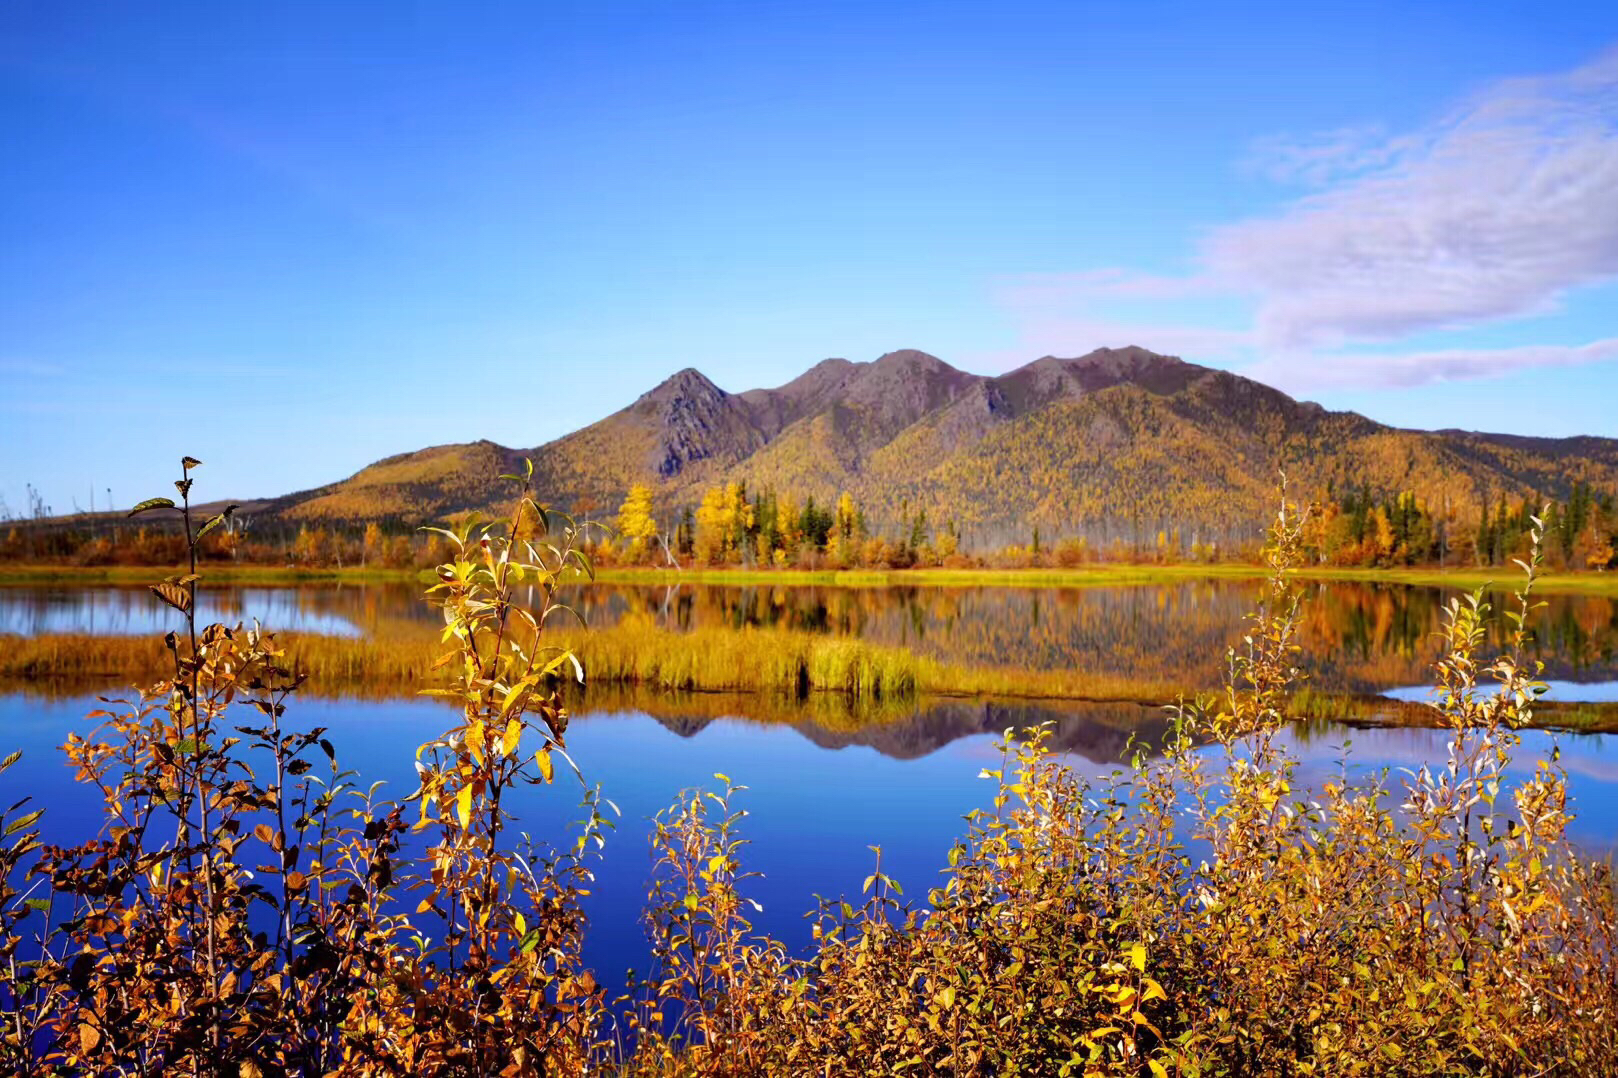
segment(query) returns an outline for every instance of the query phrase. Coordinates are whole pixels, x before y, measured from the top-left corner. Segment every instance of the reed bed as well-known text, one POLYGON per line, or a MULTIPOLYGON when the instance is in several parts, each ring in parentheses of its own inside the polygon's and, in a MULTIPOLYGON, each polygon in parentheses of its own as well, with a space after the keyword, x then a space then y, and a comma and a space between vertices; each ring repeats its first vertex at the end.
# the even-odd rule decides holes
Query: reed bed
MULTIPOLYGON (((698 630, 683 634, 634 624, 600 630, 547 634, 548 642, 578 651, 594 684, 632 684, 672 691, 749 691, 806 695, 812 692, 840 693, 861 701, 902 700, 922 694, 1088 699, 1164 703, 1193 688, 1161 680, 1139 680, 1122 675, 985 666, 959 666, 916 655, 904 648, 795 630, 751 628, 698 630)), ((278 635, 288 663, 307 673, 315 691, 359 688, 395 696, 429 683, 438 642, 429 634, 365 638, 286 633, 278 635)), ((163 668, 166 653, 161 640, 138 637, 104 637, 85 634, 56 634, 31 637, 0 636, 0 684, 89 679, 135 681, 163 668)))
MULTIPOLYGON (((594 688, 624 687, 655 693, 751 693, 782 721, 795 709, 805 720, 804 702, 827 696, 826 713, 847 712, 846 723, 913 713, 917 699, 928 697, 1105 702, 1165 705, 1209 688, 1162 678, 1082 670, 1036 670, 1011 666, 951 664, 894 646, 797 630, 765 628, 707 628, 684 633, 638 624, 623 624, 609 629, 550 633, 546 639, 580 654, 594 688)), ((370 638, 286 633, 277 635, 287 663, 309 675, 309 691, 325 696, 380 699, 406 697, 433 683, 438 644, 434 634, 398 631, 370 638)), ((147 681, 170 660, 160 638, 50 634, 30 637, 0 636, 0 689, 56 695, 147 681)), ((1298 718, 1373 725, 1432 726, 1437 713, 1428 705, 1366 694, 1332 693, 1303 688, 1293 694, 1290 712, 1298 718)), ((1544 703, 1536 714, 1537 725, 1588 732, 1618 731, 1618 705, 1544 703)))
MULTIPOLYGON (((46 634, 37 636, 0 636, 0 683, 10 687, 32 683, 101 681, 127 684, 148 682, 157 674, 172 667, 172 659, 161 638, 142 636, 98 636, 87 634, 46 634)), ((437 641, 431 637, 383 639, 288 633, 277 635, 287 663, 309 674, 313 686, 326 690, 372 688, 380 695, 399 696, 427 683, 437 641)))

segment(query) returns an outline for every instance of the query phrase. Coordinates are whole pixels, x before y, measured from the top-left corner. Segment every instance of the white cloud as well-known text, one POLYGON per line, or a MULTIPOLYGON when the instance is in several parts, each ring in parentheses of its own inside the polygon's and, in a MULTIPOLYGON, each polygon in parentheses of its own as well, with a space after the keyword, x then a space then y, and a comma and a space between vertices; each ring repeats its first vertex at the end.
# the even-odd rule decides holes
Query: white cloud
POLYGON ((1340 140, 1312 156, 1306 148, 1293 155, 1302 170, 1336 168, 1348 162, 1360 172, 1269 217, 1216 228, 1203 247, 1207 274, 1256 296, 1260 347, 1278 350, 1330 347, 1352 340, 1392 339, 1421 331, 1475 324, 1550 310, 1572 289, 1618 275, 1618 48, 1570 74, 1500 82, 1427 131, 1375 144, 1340 140))
POLYGON ((1497 349, 1449 349, 1400 354, 1319 354, 1308 357, 1307 362, 1264 360, 1241 371, 1246 375, 1290 391, 1361 386, 1408 388, 1448 381, 1493 378, 1529 369, 1572 367, 1618 360, 1618 338, 1606 338, 1580 346, 1539 345, 1497 349))
POLYGON ((1195 271, 1178 276, 1145 274, 1117 268, 1024 277, 1001 285, 996 296, 1016 321, 1025 355, 1131 342, 1196 359, 1213 359, 1289 386, 1410 386, 1439 381, 1494 377, 1516 370, 1618 361, 1613 339, 1572 346, 1429 350, 1394 356, 1353 347, 1554 312, 1578 289, 1618 278, 1618 46, 1565 74, 1497 81, 1424 129, 1394 134, 1377 125, 1345 127, 1302 139, 1262 138, 1246 166, 1281 182, 1300 182, 1316 188, 1270 215, 1215 227, 1199 244, 1195 271), (1211 301, 1228 327, 1233 311, 1249 311, 1246 331, 1199 327, 1211 301))

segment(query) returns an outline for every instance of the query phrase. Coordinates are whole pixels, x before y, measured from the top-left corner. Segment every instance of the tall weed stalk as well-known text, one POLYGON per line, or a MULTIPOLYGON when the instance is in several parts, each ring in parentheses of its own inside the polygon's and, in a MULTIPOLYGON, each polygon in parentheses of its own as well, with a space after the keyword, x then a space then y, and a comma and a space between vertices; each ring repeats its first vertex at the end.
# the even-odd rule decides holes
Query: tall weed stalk
POLYGON ((590 571, 570 521, 550 515, 527 490, 530 474, 508 477, 521 487, 509 520, 483 525, 469 520, 449 534, 455 558, 438 568, 431 593, 444 609, 444 688, 461 706, 460 722, 418 752, 420 787, 403 805, 356 786, 323 731, 286 728, 288 701, 305 680, 260 628, 196 625, 196 545, 230 513, 195 522, 188 498, 197 461, 185 458, 176 501, 152 498, 134 511, 176 511, 193 555, 192 571, 153 585, 154 595, 181 613, 184 628, 165 637, 172 673, 131 700, 109 700, 93 733, 71 735, 65 748, 81 782, 103 800, 105 824, 100 837, 72 846, 40 845, 37 811, 10 819, 0 863, 0 1058, 13 1074, 226 1075, 578 1074, 601 1049, 602 993, 579 961, 590 861, 610 824, 597 791, 585 795, 586 817, 573 841, 559 850, 525 839, 502 843, 509 820, 502 800, 520 783, 550 783, 565 752, 565 684, 584 677, 576 657, 542 642, 563 579, 590 571), (532 610, 517 600, 532 587, 532 610))

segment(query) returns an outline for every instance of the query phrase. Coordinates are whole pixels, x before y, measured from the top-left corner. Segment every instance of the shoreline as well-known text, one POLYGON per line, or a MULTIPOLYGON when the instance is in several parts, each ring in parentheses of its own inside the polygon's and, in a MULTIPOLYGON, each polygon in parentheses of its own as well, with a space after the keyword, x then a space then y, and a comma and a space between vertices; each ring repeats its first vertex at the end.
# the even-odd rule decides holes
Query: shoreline
MULTIPOLYGON (((650 586, 693 585, 867 588, 914 587, 983 587, 1072 589, 1143 586, 1205 581, 1265 579, 1270 571, 1261 565, 1144 565, 1103 563, 1069 569, 975 569, 821 570, 724 568, 674 569, 638 567, 610 567, 597 570, 596 583, 650 586)), ((1515 566, 1478 569, 1309 567, 1295 570, 1293 578, 1304 581, 1366 583, 1473 590, 1482 585, 1509 591, 1521 573, 1515 566)), ((424 570, 357 567, 337 569, 258 565, 204 565, 199 567, 205 582, 286 586, 314 583, 352 584, 415 582, 424 570)), ((51 564, 0 564, 0 587, 58 583, 142 586, 183 569, 163 566, 87 567, 51 564)), ((1546 572, 1536 583, 1536 593, 1618 597, 1618 572, 1546 572)))

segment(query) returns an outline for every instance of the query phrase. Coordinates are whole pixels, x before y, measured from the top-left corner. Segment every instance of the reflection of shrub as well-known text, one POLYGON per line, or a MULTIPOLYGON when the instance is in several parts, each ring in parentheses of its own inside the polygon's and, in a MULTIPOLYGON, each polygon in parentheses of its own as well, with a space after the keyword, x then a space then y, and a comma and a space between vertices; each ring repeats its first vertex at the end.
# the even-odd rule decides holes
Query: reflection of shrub
MULTIPOLYGON (((512 838, 501 800, 516 782, 549 782, 565 756, 562 687, 580 673, 570 652, 541 646, 559 578, 586 567, 565 520, 551 521, 555 549, 463 522, 432 587, 446 611, 443 695, 462 712, 456 727, 421 749, 421 788, 401 806, 355 790, 321 732, 284 729, 286 701, 302 681, 267 634, 213 626, 167 640, 172 676, 67 749, 81 776, 105 794, 108 826, 100 839, 67 849, 39 848, 35 814, 0 823, 0 1061, 16 1073, 38 1073, 40 1057, 67 1073, 804 1075, 849 1074, 1051 1075, 1612 1073, 1618 1064, 1618 917, 1611 875, 1567 844, 1566 780, 1553 758, 1513 789, 1502 780, 1540 688, 1522 658, 1534 556, 1502 659, 1479 659, 1488 609, 1480 594, 1447 608, 1437 710, 1453 733, 1448 757, 1388 788, 1377 779, 1295 789, 1296 761, 1278 740, 1294 687, 1301 605, 1288 580, 1302 529, 1283 508, 1268 552, 1274 575, 1240 648, 1229 653, 1226 690, 1176 708, 1167 748, 1089 786, 1052 756, 1048 728, 1004 743, 992 810, 972 814, 940 886, 908 901, 877 860, 857 902, 822 902, 807 959, 754 932, 735 787, 682 795, 653 825, 654 877, 647 914, 654 966, 615 1007, 579 961, 590 856, 608 826, 592 791, 577 839, 557 851, 512 838), (532 612, 513 603, 532 584, 540 598, 532 612)), ((886 699, 924 671, 908 655, 835 640, 748 676, 812 681, 886 699)), ((186 573, 154 589, 189 616, 197 579, 186 573)), ((766 661, 696 640, 710 669, 766 661)))
POLYGON ((1551 760, 1513 791, 1501 779, 1539 688, 1520 659, 1528 600, 1524 588, 1508 655, 1489 664, 1476 657, 1487 609, 1480 596, 1449 606, 1437 707, 1454 733, 1449 758, 1410 776, 1397 796, 1377 782, 1328 781, 1318 792, 1293 789, 1296 762, 1276 741, 1294 672, 1299 606, 1286 581, 1300 533, 1284 513, 1270 554, 1276 574, 1242 650, 1232 653, 1226 692, 1175 710, 1176 732, 1163 759, 1138 762, 1092 789, 1048 756, 1043 735, 1021 745, 1008 741, 994 811, 976 815, 924 907, 905 906, 877 865, 858 908, 833 901, 819 911, 816 954, 803 965, 785 961, 777 944, 749 940, 730 798, 684 802, 653 837, 667 879, 688 882, 654 900, 652 927, 665 965, 647 986, 642 1036, 658 1049, 637 1058, 637 1073, 668 1073, 671 1059, 698 1073, 1269 1074, 1610 1073, 1618 1061, 1618 929, 1611 876, 1566 843, 1565 777, 1551 760), (671 1012, 687 1016, 672 1039, 662 1027, 671 1012))

